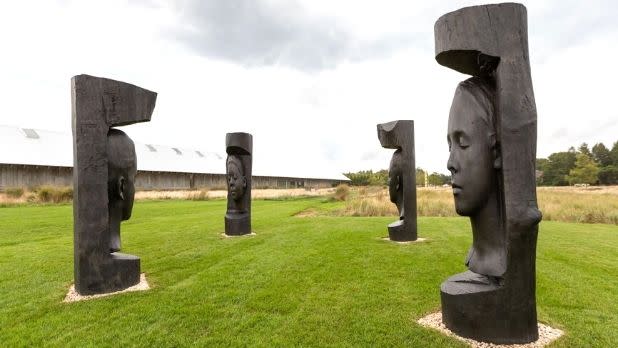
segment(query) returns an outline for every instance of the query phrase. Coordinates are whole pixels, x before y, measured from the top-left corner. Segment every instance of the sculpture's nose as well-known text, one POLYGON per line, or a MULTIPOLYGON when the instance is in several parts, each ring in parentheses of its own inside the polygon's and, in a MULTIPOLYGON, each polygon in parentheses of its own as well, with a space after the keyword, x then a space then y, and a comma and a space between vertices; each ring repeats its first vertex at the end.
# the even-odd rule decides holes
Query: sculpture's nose
POLYGON ((449 158, 447 162, 447 169, 453 174, 457 172, 457 169, 455 163, 454 157, 454 153, 452 150, 449 154, 449 158))

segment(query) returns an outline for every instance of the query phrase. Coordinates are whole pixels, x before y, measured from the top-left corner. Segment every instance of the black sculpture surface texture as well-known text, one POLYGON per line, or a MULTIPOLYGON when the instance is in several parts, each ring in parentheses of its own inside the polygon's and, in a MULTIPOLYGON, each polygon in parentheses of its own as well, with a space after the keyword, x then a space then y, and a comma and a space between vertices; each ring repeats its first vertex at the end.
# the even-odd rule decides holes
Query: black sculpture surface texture
POLYGON ((391 160, 389 170, 389 190, 390 200, 395 203, 399 212, 399 220, 388 225, 389 239, 395 241, 413 241, 417 239, 416 187, 415 161, 414 144, 414 121, 410 120, 401 120, 377 125, 378 137, 382 146, 386 148, 396 149, 391 160))
POLYGON ((74 183, 73 209, 74 213, 74 266, 75 288, 79 294, 85 295, 117 291, 139 283, 140 273, 140 259, 136 256, 119 253, 120 247, 120 222, 130 218, 132 209, 135 190, 134 183, 137 167, 134 144, 125 133, 111 127, 149 121, 154 109, 157 94, 127 83, 85 75, 79 75, 72 78, 72 123, 73 127, 74 183))
POLYGON ((227 186, 228 190, 227 201, 227 211, 225 217, 225 235, 245 235, 251 233, 251 186, 252 164, 252 134, 238 132, 226 134, 226 151, 228 155, 226 162, 227 186))
POLYGON ((456 211, 461 215, 470 217, 473 234, 473 243, 466 260, 469 271, 452 276, 441 285, 442 320, 448 328, 459 335, 481 341, 503 344, 524 343, 538 340, 535 292, 535 259, 538 228, 541 217, 536 201, 535 172, 536 138, 536 111, 529 64, 527 36, 527 16, 525 6, 518 4, 508 3, 464 8, 441 17, 435 25, 436 60, 442 65, 472 76, 458 85, 450 111, 447 134, 450 153, 447 167, 451 172, 456 211))

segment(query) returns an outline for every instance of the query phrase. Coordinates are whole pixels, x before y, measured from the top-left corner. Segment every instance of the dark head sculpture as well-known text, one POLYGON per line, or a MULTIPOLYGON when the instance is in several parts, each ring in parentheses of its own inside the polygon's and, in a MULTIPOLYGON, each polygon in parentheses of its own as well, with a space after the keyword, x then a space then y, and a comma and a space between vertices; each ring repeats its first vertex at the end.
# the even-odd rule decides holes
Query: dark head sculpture
POLYGON ((134 194, 134 181, 136 173, 136 156, 133 142, 123 132, 112 128, 137 123, 150 121, 156 102, 156 93, 128 83, 87 75, 78 75, 71 79, 72 122, 74 163, 73 168, 74 262, 75 287, 78 293, 86 295, 118 291, 139 283, 141 266, 139 257, 118 252, 120 248, 120 223, 131 216, 134 194))
POLYGON ((390 162, 388 183, 389 189, 389 194, 391 202, 395 203, 399 212, 400 219, 403 220, 404 216, 403 188, 403 162, 402 151, 403 150, 399 149, 394 152, 390 162))
POLYGON ((458 335, 485 342, 508 344, 533 342, 538 338, 535 292, 535 259, 538 224, 541 218, 536 202, 535 175, 536 132, 537 116, 530 69, 527 32, 527 14, 524 5, 513 3, 503 3, 463 8, 440 17, 434 26, 436 59, 439 64, 473 77, 459 84, 451 107, 447 132, 450 151, 448 166, 453 178, 453 190, 456 212, 470 218, 473 236, 473 242, 466 259, 467 271, 449 277, 441 286, 442 319, 446 327, 458 335))
POLYGON ((377 132, 378 138, 382 147, 395 150, 390 161, 388 182, 390 201, 396 204, 399 214, 399 218, 388 225, 389 240, 401 242, 417 240, 416 197, 415 168, 414 137, 414 120, 398 120, 377 125, 377 132))
POLYGON ((233 200, 238 201, 244 196, 245 190, 247 186, 247 182, 243 167, 241 160, 237 156, 229 155, 227 158, 227 180, 228 190, 233 200))
POLYGON ((497 139, 495 124, 495 115, 493 103, 494 97, 494 90, 486 79, 472 77, 460 83, 456 90, 449 115, 447 139, 450 153, 447 166, 452 175, 452 184, 456 210, 458 214, 465 216, 473 216, 477 214, 488 204, 498 204, 498 202, 488 202, 490 197, 497 198, 498 184, 498 177, 497 172, 501 167, 500 149, 497 139))
POLYGON ((242 132, 226 133, 226 152, 228 155, 226 162, 227 185, 228 190, 227 203, 227 211, 224 219, 225 223, 225 235, 243 235, 251 233, 251 186, 252 164, 252 149, 253 143, 251 134, 242 132))
POLYGON ((470 217, 473 231, 473 244, 465 262, 471 271, 488 276, 501 277, 506 268, 506 254, 504 233, 501 220, 502 205, 499 184, 501 164, 500 146, 497 141, 495 112, 492 100, 494 100, 494 90, 491 85, 491 80, 478 77, 472 77, 460 83, 457 87, 449 115, 447 139, 450 153, 447 166, 452 175, 452 184, 456 210, 458 214, 470 217))
POLYGON ((137 170, 136 155, 133 141, 122 131, 115 129, 110 129, 107 138, 108 170, 108 185, 110 236, 110 251, 114 252, 120 250, 120 221, 127 220, 131 217, 134 199, 135 189, 134 183, 137 170))

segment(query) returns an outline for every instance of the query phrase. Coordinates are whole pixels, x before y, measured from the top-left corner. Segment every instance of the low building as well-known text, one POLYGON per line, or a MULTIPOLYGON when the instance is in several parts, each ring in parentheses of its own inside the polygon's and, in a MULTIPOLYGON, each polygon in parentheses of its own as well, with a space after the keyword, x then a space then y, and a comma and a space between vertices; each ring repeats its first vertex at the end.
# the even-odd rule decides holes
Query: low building
MULTIPOLYGON (((72 171, 73 161, 72 134, 5 126, 0 126, 0 190, 16 187, 36 187, 45 185, 62 186, 72 186, 72 171)), ((135 142, 138 167, 135 186, 140 190, 180 190, 205 188, 214 189, 222 189, 226 187, 225 168, 226 153, 165 146, 135 142)), ((253 188, 319 188, 330 187, 350 181, 344 174, 324 172, 319 175, 306 176, 299 173, 281 173, 275 167, 265 172, 255 171, 255 164, 251 183, 253 188)))

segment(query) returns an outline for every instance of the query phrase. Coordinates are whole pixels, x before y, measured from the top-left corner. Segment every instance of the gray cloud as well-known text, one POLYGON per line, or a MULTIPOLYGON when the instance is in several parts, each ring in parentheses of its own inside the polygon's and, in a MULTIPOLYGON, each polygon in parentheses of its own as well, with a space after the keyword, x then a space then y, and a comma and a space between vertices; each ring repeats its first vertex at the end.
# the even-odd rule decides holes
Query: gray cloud
POLYGON ((261 0, 227 0, 223 1, 211 0, 185 0, 176 7, 182 21, 170 34, 175 40, 179 40, 202 55, 235 62, 247 66, 281 65, 311 71, 332 68, 344 60, 357 61, 391 54, 394 50, 408 45, 417 40, 417 34, 396 34, 370 42, 362 42, 355 38, 333 18, 308 14, 295 0, 277 2, 261 0))

